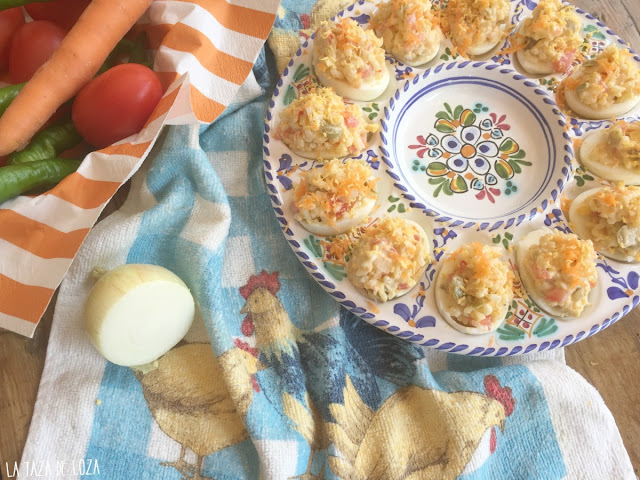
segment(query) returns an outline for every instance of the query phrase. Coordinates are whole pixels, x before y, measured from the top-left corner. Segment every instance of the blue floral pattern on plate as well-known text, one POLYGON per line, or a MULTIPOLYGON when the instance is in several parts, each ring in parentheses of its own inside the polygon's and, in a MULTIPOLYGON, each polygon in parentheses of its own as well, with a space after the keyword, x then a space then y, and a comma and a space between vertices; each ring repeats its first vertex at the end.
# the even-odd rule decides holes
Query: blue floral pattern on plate
MULTIPOLYGON (((350 254, 344 238, 324 238, 311 235, 296 222, 291 207, 292 188, 301 172, 313 168, 317 162, 299 158, 271 134, 283 107, 308 91, 316 81, 309 66, 313 37, 305 41, 284 72, 275 90, 266 115, 263 149, 266 187, 277 219, 291 248, 312 277, 338 302, 370 323, 407 341, 453 353, 482 356, 518 355, 565 346, 593 335, 620 319, 639 303, 640 276, 632 265, 602 258, 598 260, 599 281, 590 298, 592 304, 578 320, 558 320, 541 311, 528 297, 516 275, 515 297, 503 324, 495 332, 484 335, 466 335, 455 330, 442 319, 435 307, 433 286, 439 270, 439 263, 450 251, 467 242, 479 240, 502 249, 517 274, 514 252, 520 238, 531 230, 542 227, 571 231, 562 210, 564 205, 582 191, 606 183, 583 168, 574 160, 572 142, 583 135, 610 125, 610 121, 589 121, 564 117, 554 102, 555 90, 562 78, 555 75, 533 79, 514 70, 511 55, 496 54, 486 62, 471 62, 453 54, 450 43, 444 42, 436 60, 425 68, 408 67, 390 57, 386 59, 395 73, 394 86, 383 98, 361 105, 370 121, 380 122, 382 134, 373 136, 368 149, 359 156, 370 164, 379 178, 379 201, 367 223, 349 234, 355 240, 371 222, 385 215, 396 215, 417 221, 429 232, 433 242, 433 260, 414 289, 404 296, 383 304, 371 301, 356 291, 345 277, 345 266, 350 254), (558 161, 555 167, 547 166, 544 172, 550 172, 549 191, 537 193, 527 205, 526 190, 539 158, 539 147, 525 147, 527 140, 512 109, 496 106, 497 95, 486 95, 467 99, 435 97, 436 108, 431 119, 423 123, 403 145, 408 153, 402 173, 392 152, 398 142, 393 137, 393 129, 412 122, 394 122, 394 110, 431 78, 456 70, 473 71, 479 79, 504 78, 500 83, 521 82, 520 91, 542 99, 541 109, 548 107, 543 116, 553 131, 563 130, 557 145, 558 161), (472 198, 469 208, 486 212, 474 219, 437 210, 457 198, 472 198), (496 209, 509 204, 524 206, 523 211, 496 216, 496 209), (411 176, 432 187, 428 196, 412 187, 411 176), (426 205, 426 199, 446 202, 426 205)), ((626 46, 625 42, 594 17, 578 9, 583 22, 585 55, 593 55, 610 43, 626 46)), ((339 15, 354 17, 365 29, 375 5, 367 0, 350 6, 339 15)), ((511 19, 515 25, 530 14, 536 4, 527 0, 513 0, 511 19)), ((639 106, 624 118, 640 120, 639 106)))

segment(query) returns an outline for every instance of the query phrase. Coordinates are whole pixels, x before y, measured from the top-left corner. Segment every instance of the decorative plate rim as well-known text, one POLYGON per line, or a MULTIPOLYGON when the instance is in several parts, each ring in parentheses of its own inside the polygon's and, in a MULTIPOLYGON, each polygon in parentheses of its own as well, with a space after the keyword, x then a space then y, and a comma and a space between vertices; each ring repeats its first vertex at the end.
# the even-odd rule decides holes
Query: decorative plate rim
MULTIPOLYGON (((393 323, 380 319, 376 319, 376 315, 369 312, 348 299, 344 293, 337 289, 334 283, 324 275, 312 261, 294 236, 284 215, 283 206, 278 197, 278 190, 275 177, 270 173, 273 169, 269 160, 269 132, 275 106, 274 98, 278 97, 291 68, 297 59, 308 46, 313 36, 306 39, 290 60, 278 80, 270 98, 264 119, 263 150, 263 164, 267 191, 277 220, 288 244, 312 278, 342 306, 372 325, 379 327, 393 323)), ((640 304, 640 295, 635 292, 627 302, 618 306, 618 310, 603 320, 579 331, 550 341, 535 342, 524 345, 493 347, 473 347, 462 342, 457 343, 428 337, 419 332, 427 332, 424 328, 407 326, 407 330, 398 329, 382 329, 386 332, 418 345, 446 352, 470 356, 500 357, 533 353, 567 346, 596 334, 615 323, 640 304)), ((640 62, 640 56, 620 37, 599 20, 584 10, 572 4, 575 8, 576 12, 603 28, 613 41, 629 49, 636 61, 640 62)), ((597 122, 569 117, 566 122, 575 137, 579 138, 591 129, 581 129, 597 122)), ((341 17, 359 7, 371 2, 367 0, 359 0, 338 13, 334 18, 341 17)), ((523 9, 531 9, 528 4, 530 0, 511 0, 511 4, 522 5, 523 9)), ((522 75, 512 68, 506 68, 511 62, 500 64, 493 68, 503 67, 513 73, 522 75)), ((450 63, 489 63, 470 60, 463 62, 450 63)), ((612 121, 603 119, 596 128, 612 121)), ((537 87, 531 78, 521 75, 537 87)), ((551 100, 558 112, 562 115, 555 102, 551 100)), ((505 57, 497 54, 492 59, 505 57)), ((460 227, 460 223, 450 225, 460 227)), ((620 118, 628 118, 626 114, 620 118)), ((565 130, 564 135, 569 135, 565 130)), ((490 228, 486 226, 483 230, 490 228)))

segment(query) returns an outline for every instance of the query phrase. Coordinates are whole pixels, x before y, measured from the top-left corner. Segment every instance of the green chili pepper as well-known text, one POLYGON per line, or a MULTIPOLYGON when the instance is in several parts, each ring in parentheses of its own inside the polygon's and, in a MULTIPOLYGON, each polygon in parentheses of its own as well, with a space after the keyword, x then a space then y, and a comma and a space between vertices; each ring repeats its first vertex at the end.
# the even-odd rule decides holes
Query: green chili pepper
POLYGON ((50 188, 54 186, 67 176, 75 171, 81 163, 81 160, 56 158, 55 159, 41 160, 19 165, 9 165, 0 168, 0 203, 24 193, 37 189, 50 188))
POLYGON ((152 59, 147 50, 148 46, 148 41, 147 36, 145 32, 141 32, 136 39, 132 49, 131 49, 129 58, 128 63, 135 63, 140 64, 146 66, 151 69, 153 69, 153 63, 152 59))
POLYGON ((106 59, 96 74, 98 76, 114 66, 118 63, 118 58, 126 54, 130 54, 134 47, 134 42, 125 38, 124 38, 119 41, 111 52, 106 59))
POLYGON ((51 0, 0 0, 0 11, 1 11, 16 7, 19 7, 33 3, 45 3, 51 0))
POLYGON ((10 165, 17 165, 27 163, 34 161, 52 159, 56 157, 61 153, 79 144, 83 140, 71 121, 63 123, 54 125, 43 130, 35 135, 29 144, 24 149, 10 155, 7 164, 10 165))
POLYGON ((125 63, 136 63, 144 65, 153 69, 153 62, 151 57, 147 51, 148 45, 148 40, 145 32, 141 32, 136 39, 135 42, 125 38, 119 41, 96 74, 98 76, 111 68, 121 63, 124 57, 129 57, 125 63))
POLYGON ((20 91, 24 87, 25 83, 20 83, 20 84, 5 86, 7 87, 0 88, 0 116, 3 114, 11 103, 17 96, 20 91))

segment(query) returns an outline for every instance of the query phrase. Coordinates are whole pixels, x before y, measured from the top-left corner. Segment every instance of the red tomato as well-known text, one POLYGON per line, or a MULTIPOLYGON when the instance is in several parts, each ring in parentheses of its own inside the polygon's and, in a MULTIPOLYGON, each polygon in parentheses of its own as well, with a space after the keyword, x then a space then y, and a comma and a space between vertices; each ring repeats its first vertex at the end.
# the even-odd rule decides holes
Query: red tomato
POLYGON ((53 22, 69 30, 76 22, 91 0, 52 0, 47 2, 36 2, 26 5, 25 8, 31 17, 35 20, 45 20, 53 22))
POLYGON ((25 22, 23 13, 21 7, 16 7, 0 12, 0 71, 5 71, 8 65, 9 53, 11 44, 11 40, 14 34, 25 22))
POLYGON ((76 128, 86 141, 97 148, 102 148, 140 131, 162 97, 162 86, 156 74, 147 67, 137 64, 122 64, 108 70, 88 83, 77 95, 72 106, 72 119, 76 128))
POLYGON ((11 45, 11 49, 9 59, 9 72, 12 83, 17 83, 24 82, 30 79, 38 68, 48 60, 61 43, 66 34, 66 31, 54 23, 47 21, 34 21, 24 24, 15 34, 11 45))

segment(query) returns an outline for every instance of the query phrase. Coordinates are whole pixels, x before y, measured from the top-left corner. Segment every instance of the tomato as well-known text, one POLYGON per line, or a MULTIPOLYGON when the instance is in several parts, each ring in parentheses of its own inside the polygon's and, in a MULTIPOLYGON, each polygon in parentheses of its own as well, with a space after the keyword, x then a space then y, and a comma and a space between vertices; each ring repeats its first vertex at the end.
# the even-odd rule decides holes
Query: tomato
POLYGON ((35 21, 24 24, 15 34, 11 45, 9 60, 9 72, 12 83, 17 83, 24 82, 30 79, 38 68, 48 60, 61 43, 66 34, 66 31, 54 23, 47 21, 35 21))
POLYGON ((77 95, 72 106, 72 120, 77 130, 88 143, 98 148, 102 148, 140 131, 162 97, 163 92, 161 83, 155 73, 147 67, 137 64, 123 64, 111 68, 88 83, 77 95))
POLYGON ((70 30, 91 0, 52 0, 45 2, 36 2, 26 5, 25 8, 31 17, 35 20, 45 20, 53 22, 66 29, 70 30))
POLYGON ((17 7, 6 10, 0 12, 0 71, 6 70, 8 64, 11 41, 14 34, 25 22, 23 13, 21 7, 17 7))

